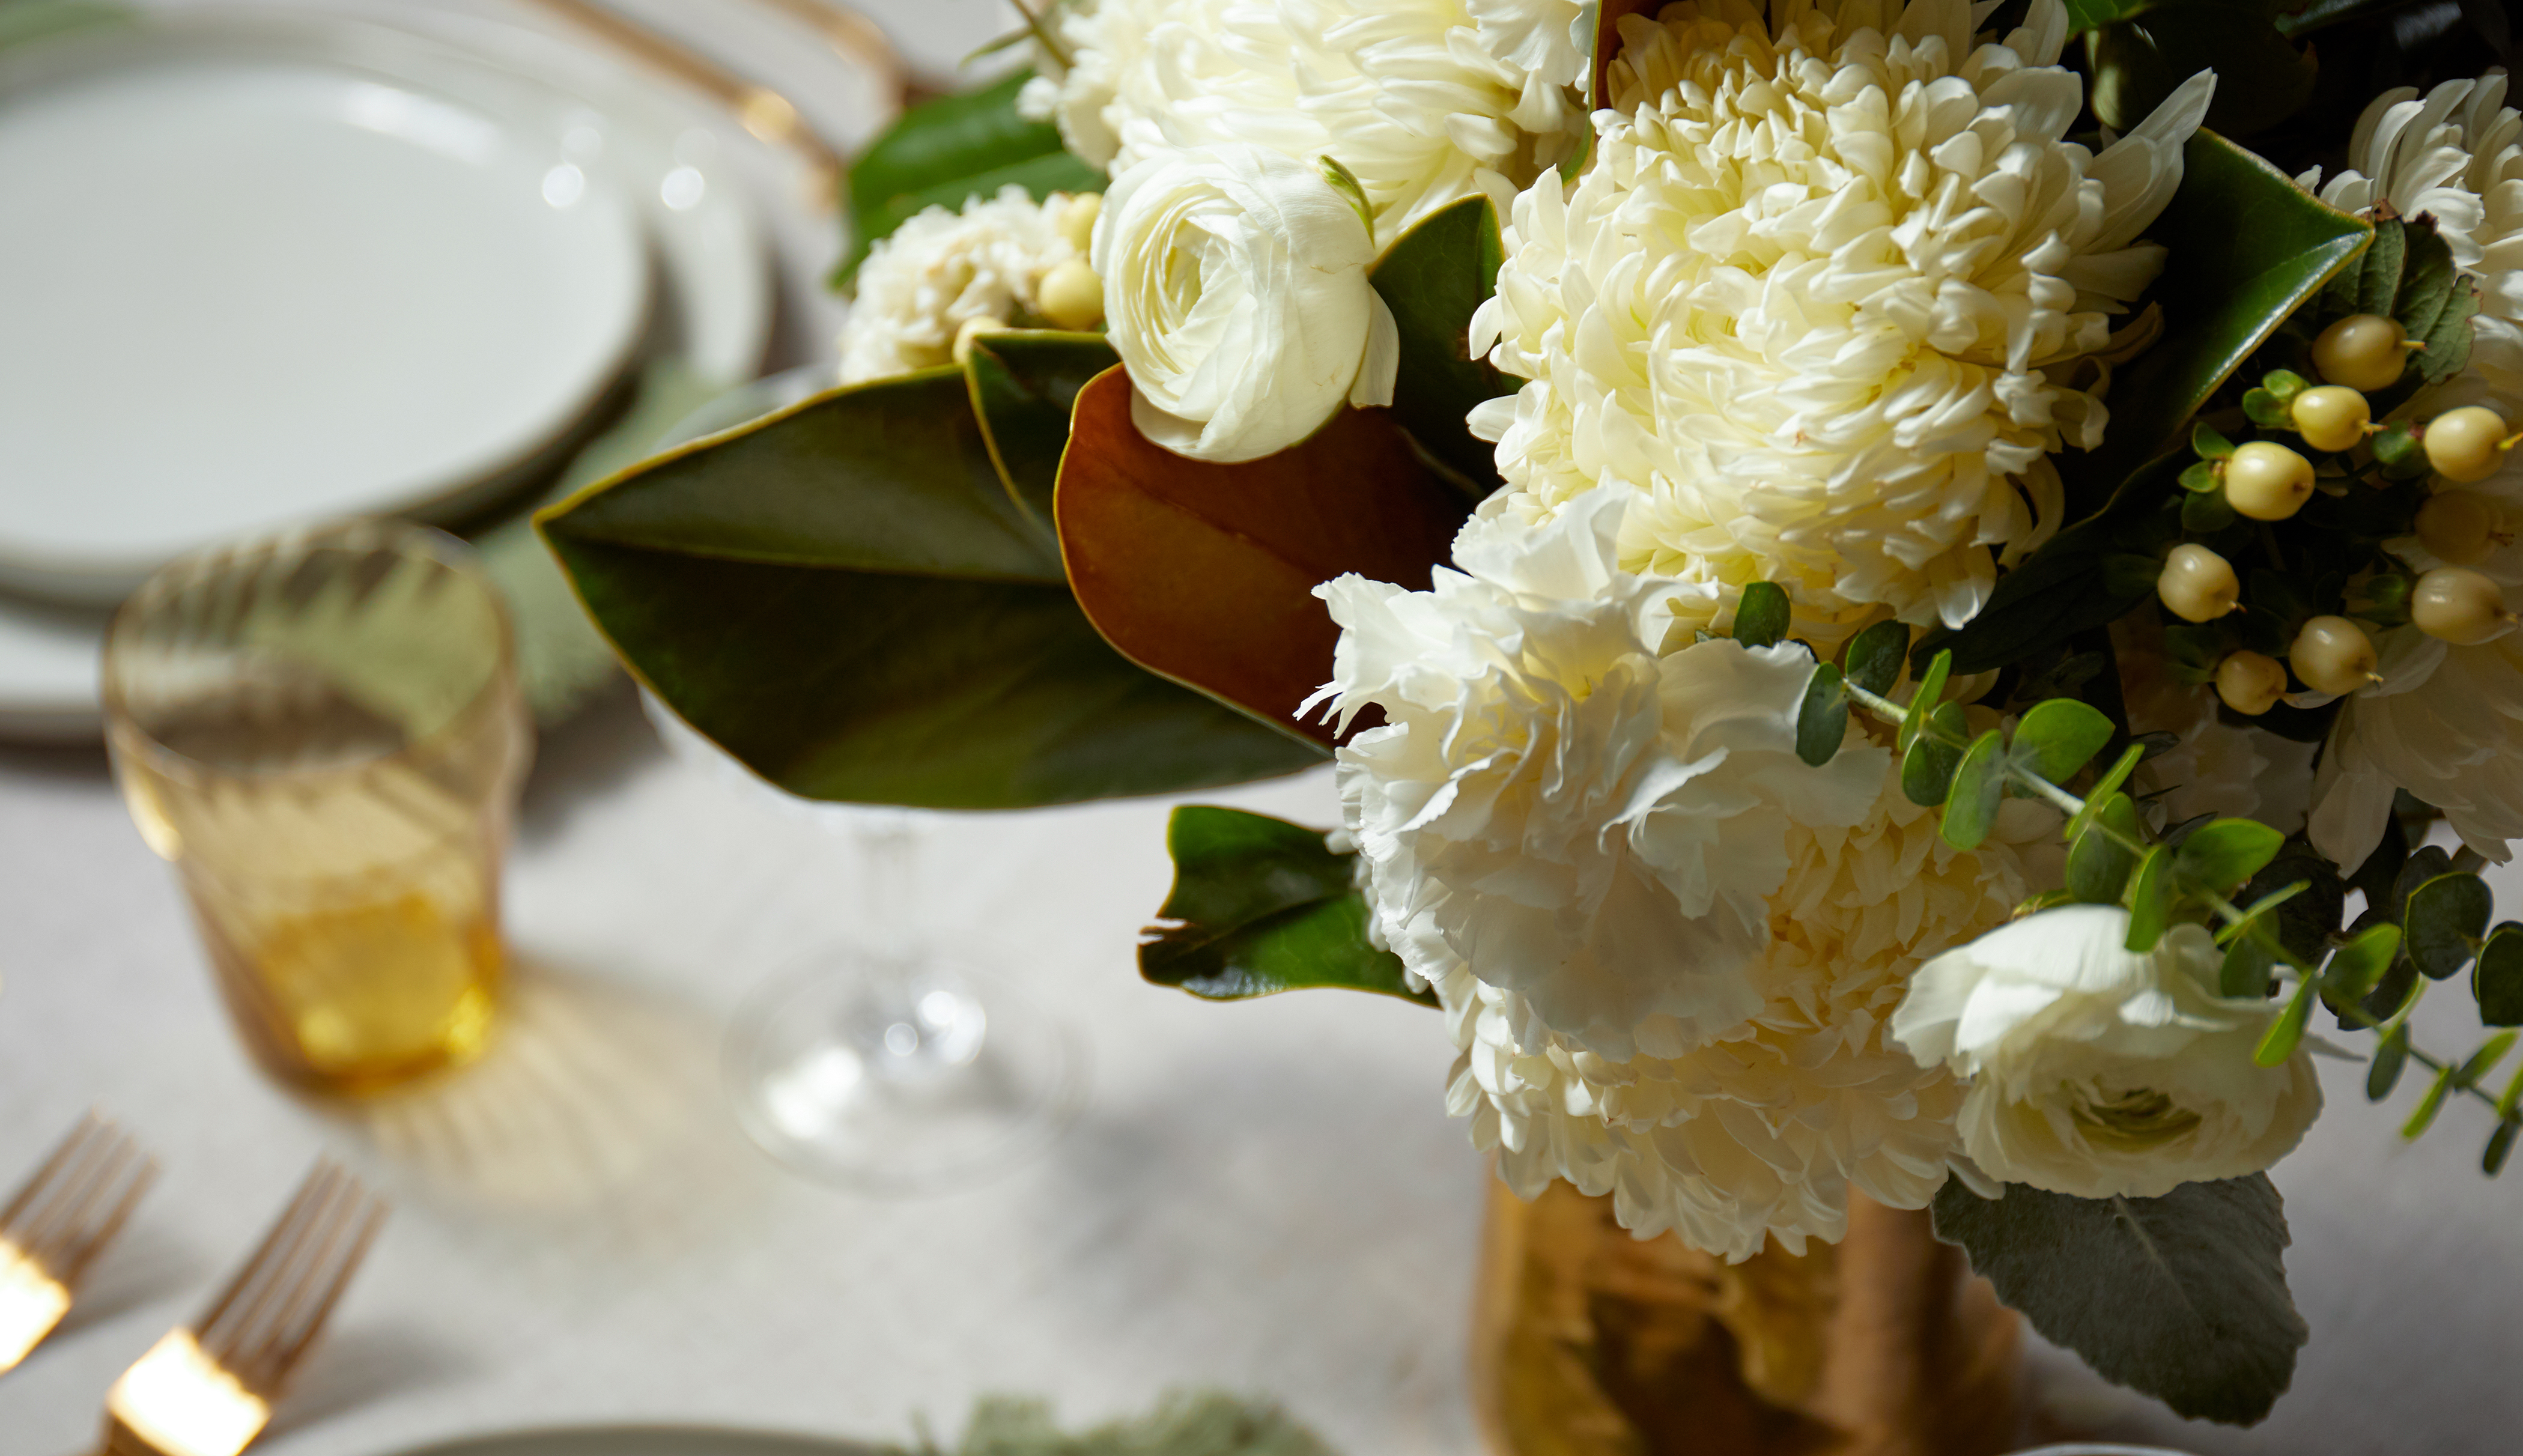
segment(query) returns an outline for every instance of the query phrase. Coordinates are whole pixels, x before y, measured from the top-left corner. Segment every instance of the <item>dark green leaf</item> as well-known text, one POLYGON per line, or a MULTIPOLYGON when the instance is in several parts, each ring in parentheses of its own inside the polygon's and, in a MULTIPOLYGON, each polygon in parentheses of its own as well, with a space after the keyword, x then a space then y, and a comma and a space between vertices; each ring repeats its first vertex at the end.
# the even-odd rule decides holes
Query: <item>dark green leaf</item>
POLYGON ((2214 493, 2193 494, 2182 502, 2179 519, 2184 532, 2194 535, 2207 536, 2215 534, 2232 525, 2239 517, 2220 490, 2214 493))
POLYGON ((2184 889, 2220 894, 2245 881, 2275 859, 2285 840, 2277 829, 2249 819, 2221 819, 2201 826, 2183 839, 2173 863, 2177 880, 2184 889))
POLYGON ((2169 868, 2173 851, 2170 845, 2160 843, 2152 847, 2140 862, 2130 888, 2130 922, 2125 948, 2141 954, 2152 950, 2169 925, 2174 896, 2172 877, 2169 868))
POLYGON ((2448 1066, 2437 1072, 2420 1102, 2401 1130, 2401 1134, 2404 1139, 2413 1141, 2423 1135, 2438 1114, 2452 1085, 2454 1068, 2448 1066))
POLYGON ((2287 1289, 2282 1255, 2289 1242, 2281 1198, 2264 1174, 2247 1178, 2183 1184, 2162 1198, 2084 1199, 2010 1183, 1998 1200, 1980 1199, 1957 1179, 1948 1182, 1932 1201, 1936 1237, 1966 1248, 1972 1266, 2045 1338, 2073 1351, 2103 1378, 2161 1399, 2183 1417, 2248 1425, 2263 1418, 2291 1382, 2298 1352, 2309 1334, 2287 1289))
POLYGON ((1849 707, 1839 669, 1830 664, 1817 664, 1802 697, 1796 730, 1797 753, 1804 763, 1817 767, 1830 763, 1842 745, 1849 721, 1849 707))
POLYGON ((2386 922, 2367 926, 2334 952, 2322 970, 2322 993, 2327 1000, 2342 1006, 2359 1002, 2370 993, 2391 965, 2399 950, 2401 935, 2399 926, 2386 922))
POLYGON ((1211 786, 1294 771, 1321 755, 1133 666, 1102 640, 1069 595, 1059 565, 1005 489, 982 442, 960 370, 942 369, 823 395, 745 428, 657 457, 548 511, 539 524, 594 618, 634 671, 677 714, 772 782, 806 797, 941 808, 1001 809, 1211 786))
POLYGON ((1968 851, 1978 847, 1993 826, 2006 783, 2004 736, 1998 729, 1988 729, 1967 748, 1954 774, 1941 823, 1941 837, 1954 848, 1968 851))
POLYGON ((2473 988, 2483 1023, 2498 1026, 2523 1026, 2523 926, 2510 922, 2496 927, 2481 949, 2473 974, 2473 988))
POLYGON ((2255 1050, 2254 1061, 2263 1067, 2275 1067, 2285 1063, 2296 1051, 2308 1027, 2311 1006, 2315 1000, 2316 982, 2309 979, 2300 983, 2280 1014, 2271 1024, 2255 1050))
POLYGON ((1764 647, 1774 645, 1786 637, 1791 622, 1790 606, 1785 590, 1775 582, 1760 581, 1745 586, 1738 604, 1733 626, 1735 639, 1746 647, 1764 647))
POLYGON ((1895 746, 1906 754, 1939 703, 1951 670, 1951 653, 1939 652, 1934 655, 1917 685, 1897 730, 1895 746))
POLYGON ((2434 980, 2448 979, 2469 963, 2489 927, 2494 898, 2485 881, 2475 874, 2458 872, 2438 875, 2417 886, 2409 895, 2403 917, 2408 958, 2421 973, 2434 980))
POLYGON ((1486 197, 1462 199, 1427 217, 1392 243, 1370 272, 1370 280, 1394 315, 1400 334, 1401 356, 1392 408, 1396 417, 1421 446, 1485 494, 1500 485, 1492 444, 1470 435, 1464 419, 1472 407, 1486 399, 1514 393, 1522 383, 1469 353, 1469 324, 1473 311, 1490 296, 1504 254, 1495 211, 1486 197))
POLYGON ((1022 185, 1038 200, 1054 191, 1102 191, 1106 181, 1104 172, 1066 151, 1055 125, 1026 120, 1016 111, 1016 98, 1030 72, 1020 71, 985 89, 948 96, 911 108, 852 164, 848 176, 850 247, 832 278, 835 287, 846 287, 872 245, 930 205, 958 209, 972 196, 991 196, 1008 184, 1022 185))
POLYGON ((1918 733, 1904 755, 1901 774, 1904 793, 1912 802, 1931 808, 1947 801, 1964 750, 1944 739, 1965 737, 1968 732, 1968 720, 1962 704, 1948 702, 1938 705, 1928 717, 1928 731, 1918 733))
POLYGON ((2366 1082, 2366 1094, 2371 1102, 2380 1102, 2390 1095, 2406 1063, 2408 1052, 2408 1035, 2405 1023, 2394 1023, 2382 1033, 2375 1050, 2366 1082))
POLYGON ((1174 810, 1166 833, 1176 880, 1158 916, 1168 924, 1153 927, 1138 951, 1143 978, 1211 999, 1239 999, 1309 987, 1336 987, 1370 991, 1435 1005, 1433 993, 1408 989, 1400 958, 1371 944, 1366 935, 1368 910, 1355 880, 1356 856, 1329 851, 1323 832, 1266 817, 1223 808, 1186 806, 1174 810))
POLYGON ((2288 119, 2310 97, 2315 79, 2314 58, 2278 32, 2266 10, 2257 6, 2194 0, 2186 4, 2155 8, 2138 19, 2093 30, 2086 35, 2088 67, 2093 75, 2090 104, 2106 125, 2124 131, 2148 116, 2174 88, 2201 70, 2214 69, 2220 81, 2207 117, 2208 124, 2227 134, 2250 135, 2288 119))
POLYGON ((2130 581, 2118 581, 2111 564, 2124 554, 2115 548, 2118 535, 2174 493, 2186 453, 2168 453, 2148 463, 2144 470, 2130 475, 2097 515, 2067 528, 1999 579, 1987 601, 1970 623, 1958 631, 1928 633, 1913 656, 1949 649, 1955 672, 1976 673, 2008 666, 2061 647, 2078 634, 2107 625, 2152 594, 2159 564, 2152 556, 2141 559, 2130 581))
POLYGON ((2493 1177, 2500 1173, 2514 1145, 2518 1131, 2523 1131, 2523 1125, 2512 1121, 2501 1121, 2493 1134, 2483 1153, 2482 1168, 2484 1174, 2493 1177))
POLYGON ((2383 218, 2374 223, 2374 240, 2360 259, 2355 274, 2354 312, 2392 316, 2401 286, 2406 256, 2407 229, 2398 218, 2383 218))
POLYGON ((2033 704, 2022 717, 2012 739, 2018 762, 2056 785, 2072 775, 2109 742, 2116 730, 2111 719, 2089 704, 2072 698, 2055 698, 2033 704))
POLYGON ((1067 445, 1074 397, 1089 380, 1118 362, 1118 356, 1101 335, 1045 331, 1012 331, 987 334, 974 341, 966 364, 971 399, 991 456, 1013 497, 1056 551, 1052 500, 1062 454, 1067 445))
POLYGON ((2071 845, 2066 870, 2067 888, 2078 903, 2112 905, 2119 904, 2136 859, 2110 831, 2134 840, 2138 828, 2135 804, 2126 794, 2115 792, 2102 802, 2089 827, 2084 828, 2071 845))
POLYGON ((1901 623, 1887 620, 1871 626, 1851 639, 1842 658, 1847 681, 1879 696, 1888 695, 1899 681, 1910 644, 1910 629, 1901 623))
POLYGON ((2218 994, 2228 998, 2263 998, 2269 992, 2269 974, 2274 963, 2265 932, 2258 926, 2251 926, 2229 942, 2219 968, 2218 994))
MULTIPOLYGON (((2191 446, 2193 452, 2205 462, 2221 460, 2235 453, 2235 445, 2221 433, 2206 422, 2200 421, 2193 424, 2191 446)), ((2184 470, 2183 485, 2188 486, 2189 471, 2184 470)))

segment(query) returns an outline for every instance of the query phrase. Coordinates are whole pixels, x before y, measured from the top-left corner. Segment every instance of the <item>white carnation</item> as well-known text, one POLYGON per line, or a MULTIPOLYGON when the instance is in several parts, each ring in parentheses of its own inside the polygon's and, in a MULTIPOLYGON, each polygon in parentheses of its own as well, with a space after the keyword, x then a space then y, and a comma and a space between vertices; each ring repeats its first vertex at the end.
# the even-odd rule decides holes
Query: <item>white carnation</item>
POLYGON ((1943 1065, 1923 1067, 1890 1039, 1886 1024, 1921 958, 1999 924, 2022 896, 2057 875, 2056 815, 2027 801, 2009 801, 1994 835, 1974 853, 1956 852, 1940 838, 1935 812, 1916 806, 1889 780, 1856 828, 1795 827, 1788 832, 1789 873, 1766 910, 1771 944, 1750 970, 1759 1010, 1734 1032, 1679 1057, 1603 1057, 1556 1036, 1519 1030, 1531 1020, 1516 993, 1482 983, 1458 961, 1436 982, 1458 1049, 1449 1110, 1470 1118, 1474 1144, 1497 1152, 1501 1178, 1529 1198, 1556 1176, 1593 1195, 1610 1194, 1618 1220, 1642 1238, 1671 1229, 1696 1247, 1742 1260, 1772 1240, 1799 1254, 1809 1239, 1840 1239, 1852 1190, 1892 1207, 1923 1208, 1946 1179, 1965 1089, 1943 1065))
POLYGON ((1093 266, 1104 281, 1108 338, 1130 374, 1134 424, 1152 441, 1184 456, 1237 462, 1268 455, 1306 439, 1345 404, 1389 405, 1399 360, 1398 331, 1389 309, 1366 277, 1375 253, 1359 213, 1314 164, 1249 146, 1222 146, 1155 156, 1116 178, 1094 231, 1093 266))
POLYGON ((1612 112, 1598 113, 1595 160, 1572 189, 1547 175, 1515 200, 1496 295, 1474 318, 1473 347, 1528 384, 1471 415, 1510 488, 1485 508, 1538 520, 1585 490, 1615 483, 1642 494, 1621 540, 1625 566, 1710 584, 1782 581, 1824 637, 1842 634, 1879 603, 1912 623, 1961 625, 1983 603, 1997 571, 2054 531, 2063 505, 2049 452, 2100 442, 2111 319, 2157 275, 2164 252, 2136 240, 2179 183, 2181 152, 2214 89, 2204 73, 2099 157, 2064 138, 2084 104, 2079 77, 2055 64, 2069 30, 2059 0, 2034 0, 2023 29, 1976 47, 1967 0, 1899 3, 1713 0, 1622 20, 1612 112))
POLYGON ((1025 104, 1057 117, 1069 149, 1117 174, 1166 151, 1237 143, 1261 145, 1300 159, 1334 154, 1359 177, 1376 214, 1384 242, 1433 211, 1463 197, 1520 186, 1570 150, 1584 117, 1575 90, 1591 58, 1590 8, 1568 0, 1097 0, 1066 10, 1058 25, 1067 62, 1045 53, 1025 104))
POLYGON ((1038 203, 1013 183, 991 198, 971 197, 959 212, 932 206, 907 220, 874 246, 855 276, 854 294, 840 338, 840 382, 857 383, 951 362, 956 335, 967 322, 980 318, 1010 325, 1040 324, 1036 290, 1044 275, 1060 263, 1081 256, 1065 221, 1071 209, 1095 201, 1057 193, 1038 203))
POLYGON ((1458 963, 1485 984, 1515 993, 1529 1019, 1514 1030, 1525 1041, 1552 1033, 1595 1057, 1674 1056, 1738 1025, 1762 1005, 1748 972, 1769 943, 1768 901, 1786 876, 1791 829, 1850 826, 1866 817, 1888 767, 1884 749, 1856 747, 1817 771, 1794 756, 1795 717, 1813 663, 1800 647, 1752 648, 1713 638, 1663 652, 1673 589, 1618 571, 1612 556, 1623 499, 1609 492, 1578 500, 1540 533, 1471 522, 1428 592, 1346 576, 1318 588, 1342 629, 1328 696, 1344 722, 1373 703, 1387 718, 1339 751, 1344 822, 1366 862, 1381 928, 1415 973, 1434 983, 1458 963))
POLYGON ((2184 1182, 2239 1177, 2264 1170, 2296 1146, 2322 1106, 2318 1081, 2303 1047, 2278 1067, 2260 1067, 2252 1054, 2281 1006, 2260 997, 2224 999, 2214 990, 2222 956, 2206 928, 2176 924, 2145 955, 2125 950, 2130 916, 2118 907, 2073 906, 2045 911, 2006 925, 1920 966, 1890 1026, 1922 1066, 1943 1065, 1969 1083, 1959 1120, 1965 1153, 1989 1177, 2083 1198, 2161 1197, 2184 1182))

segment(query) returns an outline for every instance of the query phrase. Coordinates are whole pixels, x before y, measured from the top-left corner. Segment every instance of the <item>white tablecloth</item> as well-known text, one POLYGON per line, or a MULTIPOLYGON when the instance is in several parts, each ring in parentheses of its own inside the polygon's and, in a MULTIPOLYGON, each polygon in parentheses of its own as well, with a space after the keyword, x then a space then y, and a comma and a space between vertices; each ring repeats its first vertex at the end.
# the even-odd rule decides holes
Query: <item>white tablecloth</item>
MULTIPOLYGON (((900 1438, 917 1411, 952 1430, 976 1392, 1044 1392, 1077 1419, 1140 1408, 1170 1385, 1220 1386, 1274 1395, 1354 1456, 1470 1452, 1462 1341, 1485 1171, 1440 1104, 1451 1053, 1435 1015, 1401 1003, 1331 992, 1214 1007, 1138 981, 1130 945, 1166 886, 1162 803, 948 820, 935 830, 921 916, 1086 1031, 1095 1053, 1090 1110, 1054 1153, 982 1189, 916 1201, 871 1200, 801 1182, 758 1154, 734 1127, 716 1080, 717 1038, 733 1005, 789 959, 851 934, 851 844, 825 823, 666 753, 623 697, 545 743, 509 875, 508 934, 523 967, 509 1033, 487 1062, 436 1092, 354 1109, 296 1101, 252 1071, 215 1004, 174 884, 134 834, 96 752, 0 749, 0 1185, 92 1105, 119 1118, 165 1158, 165 1177, 63 1333, 0 1385, 0 1456, 65 1456, 92 1433, 101 1392, 162 1331, 191 1315, 319 1151, 345 1157, 392 1194, 400 1210, 264 1446, 274 1456, 384 1456, 431 1439, 540 1424, 655 1419, 900 1438)), ((2523 1307, 2523 1183, 2477 1176, 2485 1117, 2456 1104, 2421 1146, 2397 1145, 2399 1111, 2366 1108, 2353 1067, 2332 1069, 2333 1112, 2279 1174, 2297 1236, 2289 1270, 2314 1333, 2292 1394, 2260 1433, 2187 1431, 2049 1358, 2041 1398, 2061 1418, 2215 1452, 2510 1452, 2523 1422, 2515 1319, 2523 1307)), ((990 0, 892 0, 876 10, 939 70, 1000 25, 990 0)), ((1329 822, 1325 776, 1208 798, 1329 822)), ((820 272, 830 236, 794 217, 782 228, 792 282, 820 272)), ((811 347, 829 316, 794 297, 789 352, 811 347)), ((2437 1024, 2465 1021, 2449 985, 2437 1024)))

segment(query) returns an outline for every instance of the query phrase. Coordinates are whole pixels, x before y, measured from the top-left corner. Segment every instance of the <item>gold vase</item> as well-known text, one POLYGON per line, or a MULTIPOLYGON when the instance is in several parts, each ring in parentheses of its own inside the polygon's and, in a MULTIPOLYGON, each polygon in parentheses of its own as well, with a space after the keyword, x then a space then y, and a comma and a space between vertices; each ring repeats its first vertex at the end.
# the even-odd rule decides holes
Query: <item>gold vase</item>
POLYGON ((1933 1240, 1927 1212, 1889 1209, 1852 1194, 1847 1238, 1795 1257, 1772 1247, 1738 1266, 1691 1249, 1672 1235, 1640 1242, 1614 1222, 1610 1198, 1589 1198, 1561 1182, 1528 1204, 1493 1181, 1472 1338, 1473 1392, 1491 1456, 1990 1456, 2013 1448, 2018 1431, 2019 1324, 1984 1282, 1971 1277, 1960 1251, 1933 1240))

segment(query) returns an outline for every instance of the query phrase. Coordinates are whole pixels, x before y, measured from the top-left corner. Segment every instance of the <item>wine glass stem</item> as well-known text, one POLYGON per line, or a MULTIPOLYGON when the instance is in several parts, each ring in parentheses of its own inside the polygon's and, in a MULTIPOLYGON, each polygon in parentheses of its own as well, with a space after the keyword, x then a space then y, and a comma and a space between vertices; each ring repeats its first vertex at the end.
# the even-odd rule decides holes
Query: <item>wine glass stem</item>
POLYGON ((881 811, 870 814, 861 825, 859 837, 863 858, 863 925, 872 959, 892 968, 897 978, 907 981, 924 955, 917 923, 918 874, 916 834, 909 814, 899 811, 881 811))

